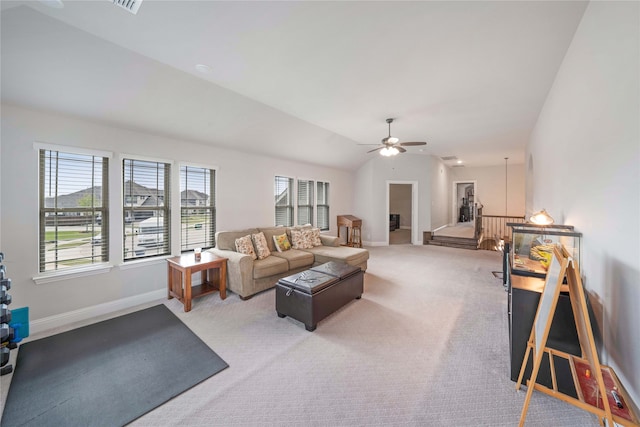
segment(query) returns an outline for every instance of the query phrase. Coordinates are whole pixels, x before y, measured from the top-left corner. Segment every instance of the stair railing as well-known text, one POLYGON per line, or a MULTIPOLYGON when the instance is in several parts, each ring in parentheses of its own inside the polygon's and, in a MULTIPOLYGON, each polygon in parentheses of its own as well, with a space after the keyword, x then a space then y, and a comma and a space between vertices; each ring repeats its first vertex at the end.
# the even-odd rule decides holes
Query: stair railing
POLYGON ((510 229, 505 223, 525 223, 525 216, 482 215, 480 208, 479 214, 476 220, 476 233, 478 233, 476 237, 478 239, 480 232, 484 236, 483 240, 491 239, 495 239, 496 243, 509 237, 510 233, 510 229))

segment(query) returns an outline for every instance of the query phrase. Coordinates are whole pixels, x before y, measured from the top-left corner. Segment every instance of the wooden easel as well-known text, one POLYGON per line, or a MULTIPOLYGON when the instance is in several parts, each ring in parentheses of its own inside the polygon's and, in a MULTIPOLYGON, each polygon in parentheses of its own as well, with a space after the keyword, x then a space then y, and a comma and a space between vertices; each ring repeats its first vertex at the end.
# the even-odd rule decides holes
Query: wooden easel
POLYGON ((612 369, 600 364, 590 321, 583 287, 577 264, 564 247, 556 246, 546 278, 545 286, 541 297, 517 383, 516 390, 520 389, 530 353, 533 351, 533 366, 531 376, 527 384, 527 393, 518 426, 523 427, 532 393, 534 389, 583 409, 598 416, 600 424, 606 419, 609 427, 613 427, 615 422, 622 426, 639 427, 637 419, 628 403, 630 400, 612 369), (582 358, 547 347, 546 345, 554 314, 561 290, 568 290, 581 349, 582 358), (553 356, 564 358, 569 362, 574 383, 577 393, 577 399, 558 391, 554 366, 553 356), (552 389, 535 383, 545 351, 548 355, 552 379, 552 389), (612 390, 617 393, 618 401, 614 398, 612 390), (566 277, 567 285, 562 284, 566 277), (623 408, 617 405, 619 401, 623 408))

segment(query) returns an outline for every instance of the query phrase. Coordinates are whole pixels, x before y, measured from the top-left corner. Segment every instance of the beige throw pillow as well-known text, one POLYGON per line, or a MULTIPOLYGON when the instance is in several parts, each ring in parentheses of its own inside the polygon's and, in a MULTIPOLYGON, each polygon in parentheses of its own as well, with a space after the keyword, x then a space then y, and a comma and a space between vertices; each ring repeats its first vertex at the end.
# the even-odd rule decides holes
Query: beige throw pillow
POLYGON ((253 233, 251 237, 256 250, 257 258, 261 260, 271 255, 264 233, 260 232, 261 233, 254 234, 253 233))
POLYGON ((252 244, 251 234, 246 236, 242 237, 235 240, 235 244, 237 252, 247 255, 251 255, 253 260, 257 259, 257 256, 254 250, 253 243, 252 244))
POLYGON ((311 235, 311 239, 313 246, 321 246, 322 242, 320 238, 320 229, 318 228, 313 228, 313 229, 304 232, 309 232, 311 235))
POLYGON ((291 231, 292 241, 292 245, 293 249, 310 249, 314 247, 312 233, 308 230, 298 230, 292 229, 291 231))

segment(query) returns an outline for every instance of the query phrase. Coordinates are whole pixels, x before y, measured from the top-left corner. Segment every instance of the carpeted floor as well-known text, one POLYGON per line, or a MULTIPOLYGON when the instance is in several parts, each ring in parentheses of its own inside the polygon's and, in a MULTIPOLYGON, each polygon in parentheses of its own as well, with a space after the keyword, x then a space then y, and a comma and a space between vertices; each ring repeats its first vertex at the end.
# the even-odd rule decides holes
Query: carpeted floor
POLYGON ((389 232, 389 245, 407 244, 411 244, 411 229, 398 229, 389 232))
POLYGON ((463 223, 458 223, 452 226, 448 226, 438 230, 439 231, 434 232, 434 236, 460 237, 465 238, 473 238, 474 234, 474 222, 465 222, 463 223))
MULTIPOLYGON (((416 426, 433 425, 456 426, 512 426, 518 423, 526 391, 515 392, 515 385, 509 378, 507 300, 501 282, 490 273, 501 268, 500 256, 497 252, 464 250, 426 245, 398 245, 386 247, 372 247, 362 300, 354 301, 320 323, 315 332, 307 332, 303 325, 290 318, 278 319, 274 309, 274 291, 270 290, 243 302, 233 293, 223 302, 215 295, 196 300, 191 312, 184 313, 179 302, 172 300, 163 302, 231 366, 135 421, 134 426, 180 425, 225 426, 265 425, 280 426, 397 425, 416 426)), ((558 400, 534 392, 527 416, 527 426, 598 426, 595 417, 558 400)))

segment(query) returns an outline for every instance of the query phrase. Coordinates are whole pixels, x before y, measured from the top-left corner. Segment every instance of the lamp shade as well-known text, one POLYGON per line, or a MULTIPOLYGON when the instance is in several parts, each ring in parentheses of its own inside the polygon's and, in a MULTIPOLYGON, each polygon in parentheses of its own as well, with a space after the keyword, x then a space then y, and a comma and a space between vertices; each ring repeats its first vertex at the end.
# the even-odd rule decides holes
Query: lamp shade
POLYGON ((538 225, 550 225, 554 223, 554 219, 547 213, 545 209, 542 209, 542 210, 533 214, 530 218, 530 222, 531 222, 538 225))

